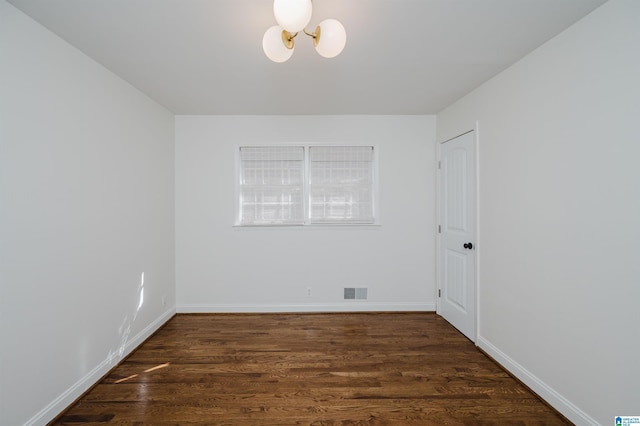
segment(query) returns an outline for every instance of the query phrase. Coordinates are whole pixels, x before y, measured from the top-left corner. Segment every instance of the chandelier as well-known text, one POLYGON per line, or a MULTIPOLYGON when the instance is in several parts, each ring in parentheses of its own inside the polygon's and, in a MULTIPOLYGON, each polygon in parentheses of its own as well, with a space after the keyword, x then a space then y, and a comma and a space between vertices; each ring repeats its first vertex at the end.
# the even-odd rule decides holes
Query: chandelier
POLYGON ((292 55, 295 47, 294 39, 301 31, 312 38, 315 49, 322 56, 326 58, 333 58, 341 53, 346 43, 346 32, 344 26, 338 21, 334 19, 327 19, 321 22, 312 33, 305 30, 311 19, 312 11, 312 0, 274 0, 274 14, 278 25, 270 27, 263 36, 263 49, 267 57, 271 60, 278 63, 287 61, 292 55))

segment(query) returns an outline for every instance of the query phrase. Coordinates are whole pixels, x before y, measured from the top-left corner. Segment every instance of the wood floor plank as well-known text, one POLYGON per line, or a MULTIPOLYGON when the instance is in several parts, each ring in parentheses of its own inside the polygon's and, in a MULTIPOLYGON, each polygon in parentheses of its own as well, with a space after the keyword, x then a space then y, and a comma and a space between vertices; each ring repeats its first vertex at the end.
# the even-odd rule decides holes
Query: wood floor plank
POLYGON ((478 350, 475 346, 440 317, 431 313, 343 313, 339 314, 243 314, 177 315, 52 424, 58 425, 73 424, 280 425, 535 425, 559 425, 570 424, 478 350))

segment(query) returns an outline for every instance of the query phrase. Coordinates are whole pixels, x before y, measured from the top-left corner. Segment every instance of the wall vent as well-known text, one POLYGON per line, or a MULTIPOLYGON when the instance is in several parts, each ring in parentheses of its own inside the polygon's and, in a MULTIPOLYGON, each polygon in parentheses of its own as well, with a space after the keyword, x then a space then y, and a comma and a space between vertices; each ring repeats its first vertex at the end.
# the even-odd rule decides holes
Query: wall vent
POLYGON ((368 295, 368 289, 366 288, 344 288, 344 299, 347 300, 366 300, 368 295))

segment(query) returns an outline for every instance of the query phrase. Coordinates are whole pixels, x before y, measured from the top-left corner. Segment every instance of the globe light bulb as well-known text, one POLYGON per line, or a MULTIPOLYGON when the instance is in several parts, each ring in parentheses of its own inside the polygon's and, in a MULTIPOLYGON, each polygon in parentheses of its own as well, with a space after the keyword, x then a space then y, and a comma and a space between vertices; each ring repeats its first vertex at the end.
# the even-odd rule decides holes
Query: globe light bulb
POLYGON ((263 37, 263 49, 267 57, 274 62, 281 63, 287 61, 292 56, 294 49, 294 45, 289 50, 283 41, 283 29, 279 26, 271 26, 265 33, 263 37))
POLYGON ((275 18, 279 25, 284 29, 293 34, 294 34, 304 29, 308 24, 311 18, 312 12, 312 5, 311 0, 274 0, 274 6, 273 6, 275 18))
POLYGON ((326 19, 317 26, 321 29, 320 30, 315 43, 315 48, 320 55, 326 58, 332 58, 340 54, 346 45, 346 31, 343 25, 338 21, 334 19, 326 19))

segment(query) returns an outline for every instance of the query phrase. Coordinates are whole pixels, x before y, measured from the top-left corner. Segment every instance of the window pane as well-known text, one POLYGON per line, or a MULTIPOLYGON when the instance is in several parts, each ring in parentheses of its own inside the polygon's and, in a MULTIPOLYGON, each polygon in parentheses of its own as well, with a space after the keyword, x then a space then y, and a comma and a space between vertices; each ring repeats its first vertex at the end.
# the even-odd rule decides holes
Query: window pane
POLYGON ((304 213, 303 204, 303 197, 301 188, 291 187, 263 187, 243 187, 240 194, 241 216, 241 224, 278 224, 293 223, 298 224, 303 222, 304 213))
POLYGON ((310 147, 310 219, 312 223, 373 223, 373 146, 360 146, 356 147, 310 147))
POLYGON ((365 187, 342 187, 322 186, 320 187, 312 187, 311 192, 311 218, 314 223, 373 223, 371 188, 365 187))
POLYGON ((301 224, 304 220, 303 190, 304 176, 304 147, 241 147, 240 152, 240 183, 239 206, 239 223, 246 225, 285 224, 301 224))

